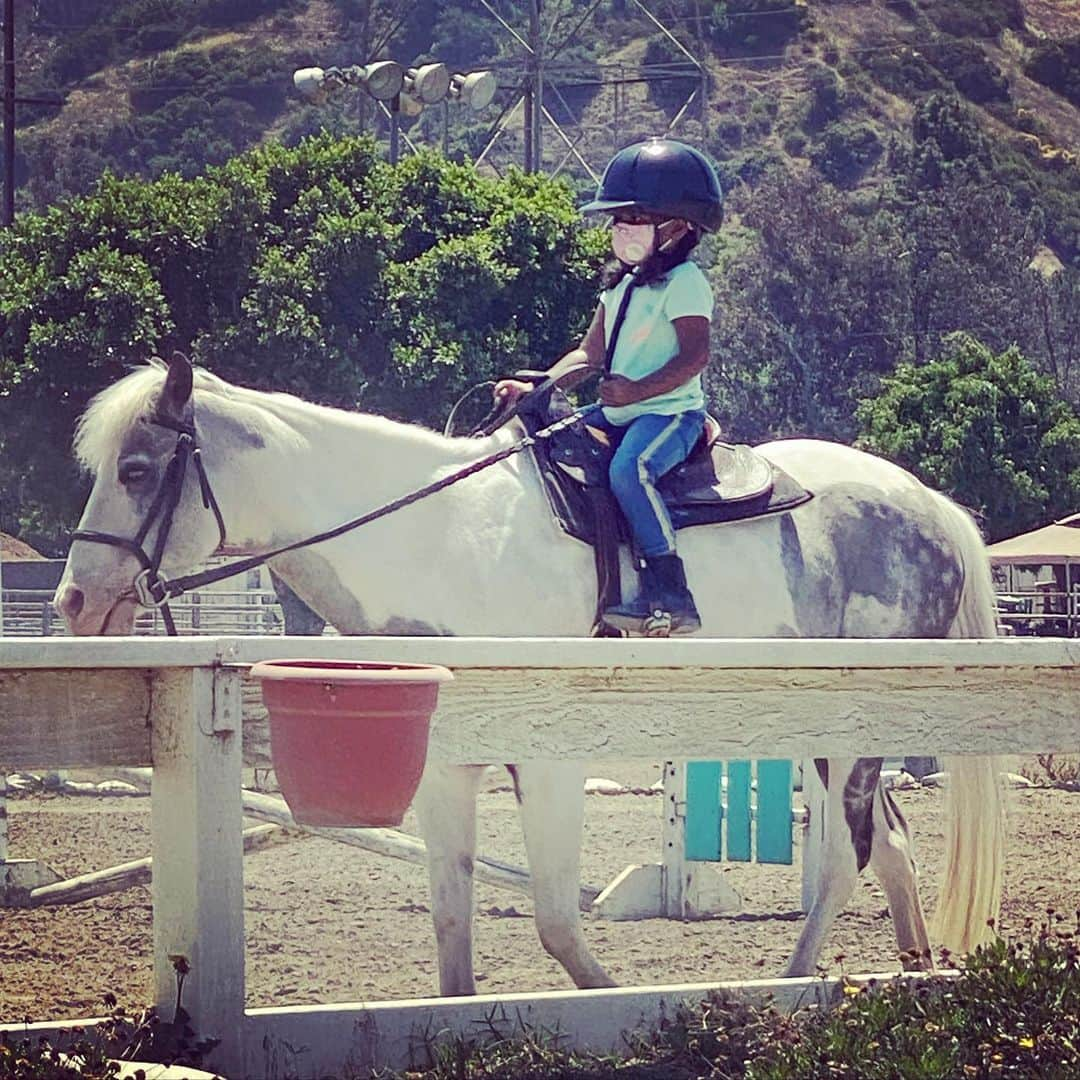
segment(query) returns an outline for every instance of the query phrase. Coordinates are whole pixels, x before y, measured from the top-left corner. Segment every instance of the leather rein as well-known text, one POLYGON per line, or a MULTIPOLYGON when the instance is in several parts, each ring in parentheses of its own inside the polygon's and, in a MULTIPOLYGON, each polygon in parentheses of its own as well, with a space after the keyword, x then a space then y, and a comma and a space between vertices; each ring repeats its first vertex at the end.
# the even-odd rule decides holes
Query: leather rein
MULTIPOLYGON (((178 432, 177 443, 153 502, 135 537, 129 538, 94 530, 75 530, 71 539, 117 547, 133 555, 142 567, 133 582, 131 594, 143 608, 161 610, 167 634, 177 636, 176 626, 168 602, 188 591, 232 577, 258 567, 276 556, 335 538, 405 507, 502 461, 565 429, 600 406, 589 404, 547 427, 432 483, 408 493, 327 531, 277 548, 263 554, 240 559, 209 570, 169 579, 160 576, 160 566, 182 492, 189 462, 193 464, 199 480, 203 506, 214 514, 219 531, 219 552, 226 546, 226 530, 224 520, 205 471, 197 441, 194 423, 183 423, 157 414, 149 422, 178 432), (160 523, 151 554, 144 549, 146 538, 158 519, 160 523)), ((498 427, 518 412, 516 405, 501 416, 498 427)), ((541 383, 530 395, 544 392, 549 387, 541 383)))

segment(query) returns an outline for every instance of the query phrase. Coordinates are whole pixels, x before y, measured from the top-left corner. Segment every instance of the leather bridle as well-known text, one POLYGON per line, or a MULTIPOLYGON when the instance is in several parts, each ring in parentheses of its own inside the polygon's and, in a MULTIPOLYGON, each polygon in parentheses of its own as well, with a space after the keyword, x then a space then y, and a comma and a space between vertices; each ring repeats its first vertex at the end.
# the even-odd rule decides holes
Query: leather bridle
POLYGON ((160 609, 167 633, 173 637, 178 633, 167 601, 173 596, 159 572, 176 509, 180 501, 189 462, 194 466, 199 482, 204 508, 213 511, 219 531, 219 550, 225 546, 226 532, 223 517, 207 477, 197 442, 194 425, 156 414, 148 418, 150 423, 175 431, 178 436, 176 444, 150 508, 135 536, 130 538, 93 530, 76 530, 72 535, 72 540, 104 544, 120 548, 133 555, 142 568, 133 581, 132 594, 142 607, 160 609), (151 553, 145 550, 145 540, 156 522, 160 522, 151 553))

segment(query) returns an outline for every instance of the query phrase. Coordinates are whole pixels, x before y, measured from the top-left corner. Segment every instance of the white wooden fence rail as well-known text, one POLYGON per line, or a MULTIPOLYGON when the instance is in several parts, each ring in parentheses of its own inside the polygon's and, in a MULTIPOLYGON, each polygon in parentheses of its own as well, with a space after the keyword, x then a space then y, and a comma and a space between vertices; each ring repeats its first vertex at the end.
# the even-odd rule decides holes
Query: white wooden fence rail
POLYGON ((472 1024, 503 1008, 546 1026, 564 1017, 582 1043, 612 1046, 620 1033, 702 988, 661 988, 435 1002, 245 1010, 241 810, 241 684, 245 666, 261 658, 303 657, 424 661, 451 666, 457 678, 443 688, 432 730, 430 758, 459 763, 549 759, 642 760, 968 753, 1075 752, 1080 745, 1080 642, 1054 639, 975 641, 748 640, 626 641, 567 639, 306 638, 80 639, 0 639, 0 769, 152 765, 153 947, 157 1001, 171 1007, 175 988, 169 955, 183 954, 192 964, 184 995, 197 1031, 223 1039, 212 1065, 228 1077, 316 1076, 376 1064, 403 1064, 417 1029, 472 1024), (309 1048, 298 1057, 287 1046, 309 1048))

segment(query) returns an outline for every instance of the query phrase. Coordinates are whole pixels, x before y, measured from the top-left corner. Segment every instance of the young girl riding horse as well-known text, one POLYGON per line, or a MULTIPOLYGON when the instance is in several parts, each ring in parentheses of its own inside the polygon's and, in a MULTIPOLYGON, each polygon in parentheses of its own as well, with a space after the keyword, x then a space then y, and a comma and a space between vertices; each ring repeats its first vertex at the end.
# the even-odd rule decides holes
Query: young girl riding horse
MULTIPOLYGON (((638 598, 605 610, 603 620, 617 629, 656 636, 697 631, 702 625, 679 558, 671 518, 656 485, 660 478, 684 461, 704 431, 705 403, 701 375, 708 363, 713 297, 705 275, 689 257, 704 231, 716 230, 722 222, 722 195, 714 167, 696 149, 675 140, 653 138, 621 150, 607 165, 594 199, 582 208, 585 213, 610 212, 614 261, 605 270, 599 304, 583 340, 544 373, 566 388, 599 371, 604 373, 598 396, 602 409, 589 416, 589 426, 601 429, 615 449, 608 474, 611 488, 631 528, 640 576, 638 598)), ((528 383, 512 378, 497 382, 495 396, 509 405, 532 387, 528 383)))

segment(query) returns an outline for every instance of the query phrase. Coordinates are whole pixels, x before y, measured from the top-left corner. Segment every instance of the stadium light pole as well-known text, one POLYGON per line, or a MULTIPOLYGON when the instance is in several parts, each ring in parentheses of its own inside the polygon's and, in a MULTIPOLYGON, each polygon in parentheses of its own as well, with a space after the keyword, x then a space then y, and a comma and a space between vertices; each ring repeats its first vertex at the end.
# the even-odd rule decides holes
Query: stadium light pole
POLYGON ((3 15, 3 73, 2 84, 3 122, 3 192, 0 201, 0 227, 9 228, 14 221, 15 189, 15 160, 16 104, 61 105, 63 100, 44 98, 17 98, 15 92, 15 61, 14 0, 4 0, 3 15))
POLYGON ((3 193, 2 224, 6 229, 12 225, 14 214, 14 167, 15 145, 15 61, 14 38, 14 0, 4 0, 3 93, 3 117, 4 187, 3 193))

